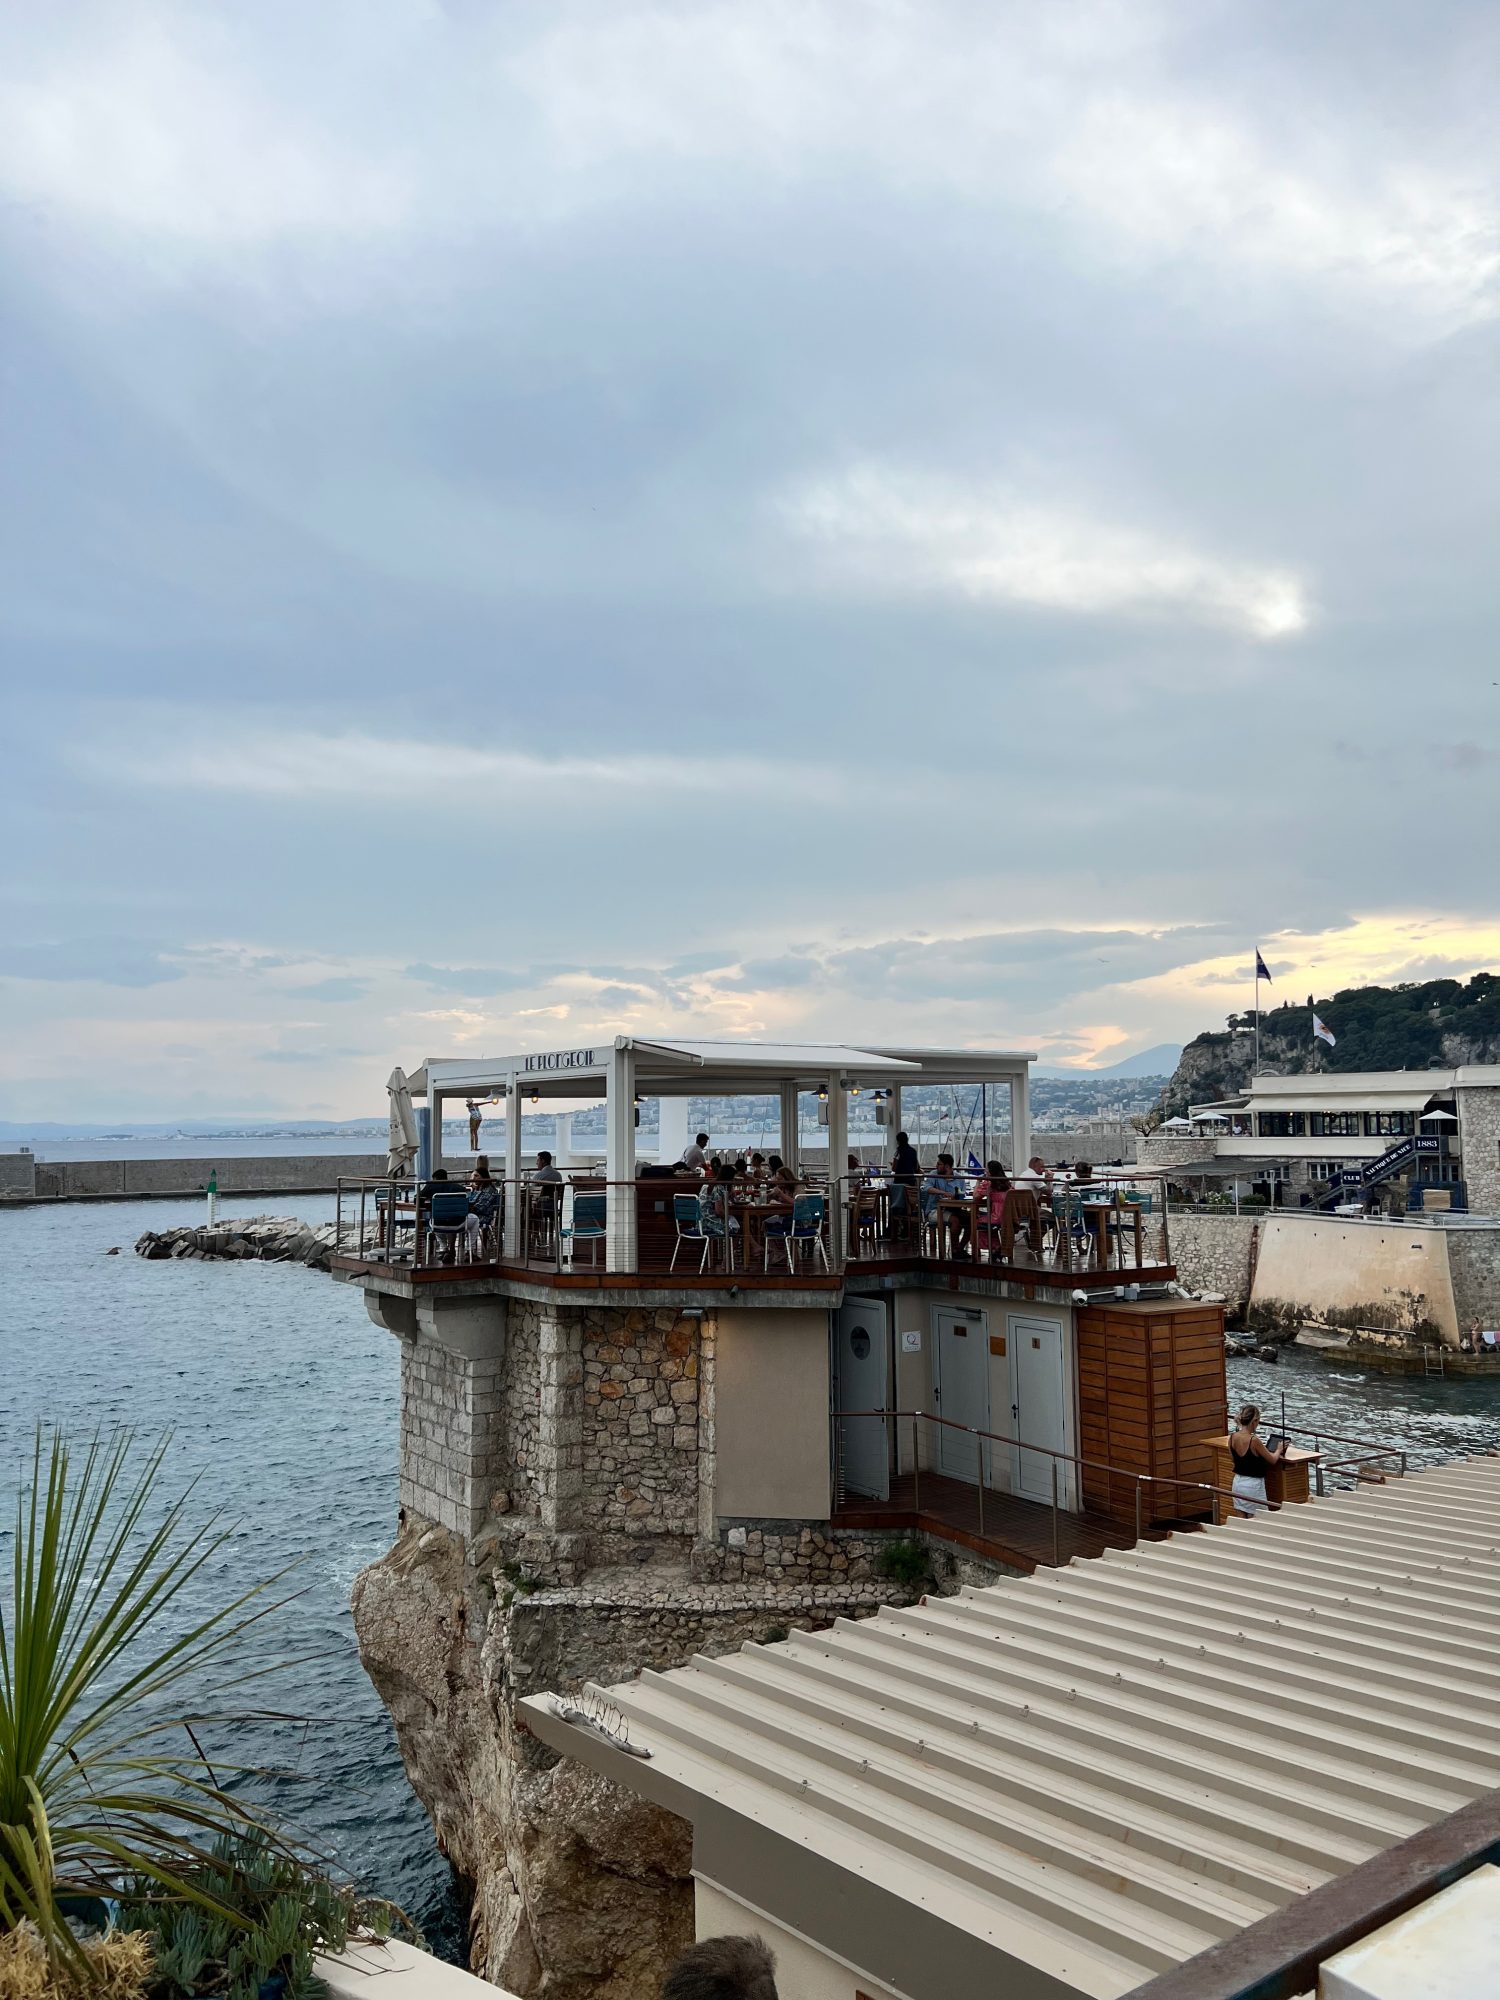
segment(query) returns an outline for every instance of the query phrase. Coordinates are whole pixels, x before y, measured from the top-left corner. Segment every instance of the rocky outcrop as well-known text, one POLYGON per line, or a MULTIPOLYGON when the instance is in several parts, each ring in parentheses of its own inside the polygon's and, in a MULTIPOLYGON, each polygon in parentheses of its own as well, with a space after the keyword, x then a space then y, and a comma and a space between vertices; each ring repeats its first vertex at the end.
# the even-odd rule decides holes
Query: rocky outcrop
POLYGON ((336 1245, 336 1224, 309 1225, 294 1218, 260 1216, 237 1221, 143 1233, 134 1245, 137 1254, 150 1260, 168 1259, 294 1261, 319 1270, 328 1270, 336 1245))
POLYGON ((691 1834, 686 1824, 539 1744, 515 1719, 515 1704, 528 1695, 620 1682, 644 1668, 668 1669, 693 1657, 865 1615, 910 1591, 886 1581, 705 1583, 662 1563, 591 1572, 579 1586, 537 1589, 523 1561, 525 1518, 496 1522, 466 1551, 461 1538, 424 1522, 405 1522, 395 1547, 358 1577, 351 1600, 362 1661, 391 1716, 409 1779, 433 1823, 441 1847, 471 1896, 471 1965, 483 1976, 534 2000, 656 2000, 664 1967, 692 1936, 691 1834))

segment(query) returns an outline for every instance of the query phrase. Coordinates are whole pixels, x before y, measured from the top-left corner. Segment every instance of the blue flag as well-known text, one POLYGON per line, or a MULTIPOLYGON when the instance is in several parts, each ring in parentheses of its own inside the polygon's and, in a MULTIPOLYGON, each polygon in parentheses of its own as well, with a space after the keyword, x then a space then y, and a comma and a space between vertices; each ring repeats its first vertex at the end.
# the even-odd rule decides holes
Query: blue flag
POLYGON ((1255 975, 1257 984, 1262 979, 1271 984, 1271 975, 1266 967, 1262 956, 1257 948, 1255 954, 1255 975))
POLYGON ((983 1176, 985 1169, 972 1150, 968 1152, 967 1170, 970 1174, 983 1176))

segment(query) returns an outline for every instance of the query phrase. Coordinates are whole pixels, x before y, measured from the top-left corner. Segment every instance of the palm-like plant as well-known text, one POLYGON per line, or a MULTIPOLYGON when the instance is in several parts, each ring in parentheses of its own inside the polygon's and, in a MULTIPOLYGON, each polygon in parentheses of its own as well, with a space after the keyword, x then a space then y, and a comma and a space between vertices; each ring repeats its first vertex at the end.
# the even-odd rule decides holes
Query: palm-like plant
POLYGON ((29 1919, 54 1957, 76 1957, 79 1948, 58 1906, 64 1896, 111 1894, 125 1881, 146 1878, 170 1895, 215 1907, 202 1882, 217 1839, 254 1823, 250 1809, 224 1790, 199 1749, 187 1718, 167 1712, 163 1697, 227 1649, 275 1606, 261 1583, 205 1617, 183 1616, 182 1594, 228 1537, 216 1516, 195 1527, 186 1518, 191 1489, 163 1506, 158 1500, 166 1439, 141 1452, 130 1432, 91 1440, 75 1454, 61 1435, 37 1430, 30 1481, 17 1500, 11 1604, 0 1603, 0 1931, 29 1919))

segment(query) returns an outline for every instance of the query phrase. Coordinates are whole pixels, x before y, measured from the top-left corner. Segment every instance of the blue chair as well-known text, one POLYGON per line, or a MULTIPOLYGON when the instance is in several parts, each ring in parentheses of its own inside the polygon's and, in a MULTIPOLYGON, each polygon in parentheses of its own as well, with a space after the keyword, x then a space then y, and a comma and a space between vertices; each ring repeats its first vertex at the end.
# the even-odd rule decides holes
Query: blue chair
POLYGON ((446 1244, 452 1262, 458 1262, 458 1239, 466 1233, 469 1210, 469 1197, 463 1190, 435 1192, 429 1199, 426 1244, 428 1261, 433 1261, 434 1243, 440 1251, 446 1244))
MULTIPOLYGON (((577 1248, 580 1242, 588 1242, 592 1246, 603 1241, 607 1232, 607 1195, 602 1192, 575 1194, 570 1234, 573 1248, 573 1259, 577 1261, 577 1248)), ((598 1261, 591 1249, 591 1262, 598 1261)))
POLYGON ((712 1240, 705 1226, 697 1195, 680 1193, 673 1196, 673 1210, 676 1238, 669 1269, 675 1269, 677 1256, 684 1242, 701 1244, 700 1274, 706 1266, 712 1248, 712 1240))
POLYGON ((831 1270, 824 1239, 825 1197, 820 1192, 795 1196, 789 1218, 771 1217, 766 1222, 766 1258, 768 1267, 770 1245, 773 1238, 783 1244, 786 1253, 789 1275, 793 1269, 798 1247, 815 1246, 823 1261, 825 1270, 831 1270))

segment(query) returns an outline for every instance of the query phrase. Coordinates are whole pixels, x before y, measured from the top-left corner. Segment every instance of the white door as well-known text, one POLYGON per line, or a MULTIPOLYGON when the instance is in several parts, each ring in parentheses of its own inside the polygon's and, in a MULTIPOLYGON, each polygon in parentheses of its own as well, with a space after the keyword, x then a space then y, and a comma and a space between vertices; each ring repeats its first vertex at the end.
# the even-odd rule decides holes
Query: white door
POLYGON ((978 1485, 980 1480, 981 1442, 968 1432, 989 1429, 989 1365, 987 1323, 983 1315, 944 1310, 937 1313, 936 1384, 937 1414, 948 1421, 938 1427, 937 1469, 944 1475, 978 1485))
POLYGON ((884 1500, 889 1498, 889 1420, 884 1416, 856 1413, 883 1412, 890 1407, 888 1394, 890 1333, 888 1304, 882 1300, 850 1298, 838 1312, 835 1336, 836 1409, 847 1414, 840 1419, 844 1490, 884 1500))
MULTIPOLYGON (((1058 1321, 1010 1316, 1008 1324, 1012 1410, 1011 1434, 1022 1444, 1044 1447, 1044 1451, 1012 1450, 1012 1491, 1024 1497, 1050 1502, 1053 1494, 1053 1460, 1044 1453, 1065 1450, 1065 1389, 1063 1328, 1058 1321)), ((1071 1492, 1070 1468, 1065 1462, 1057 1461, 1058 1498, 1066 1504, 1071 1492)))

